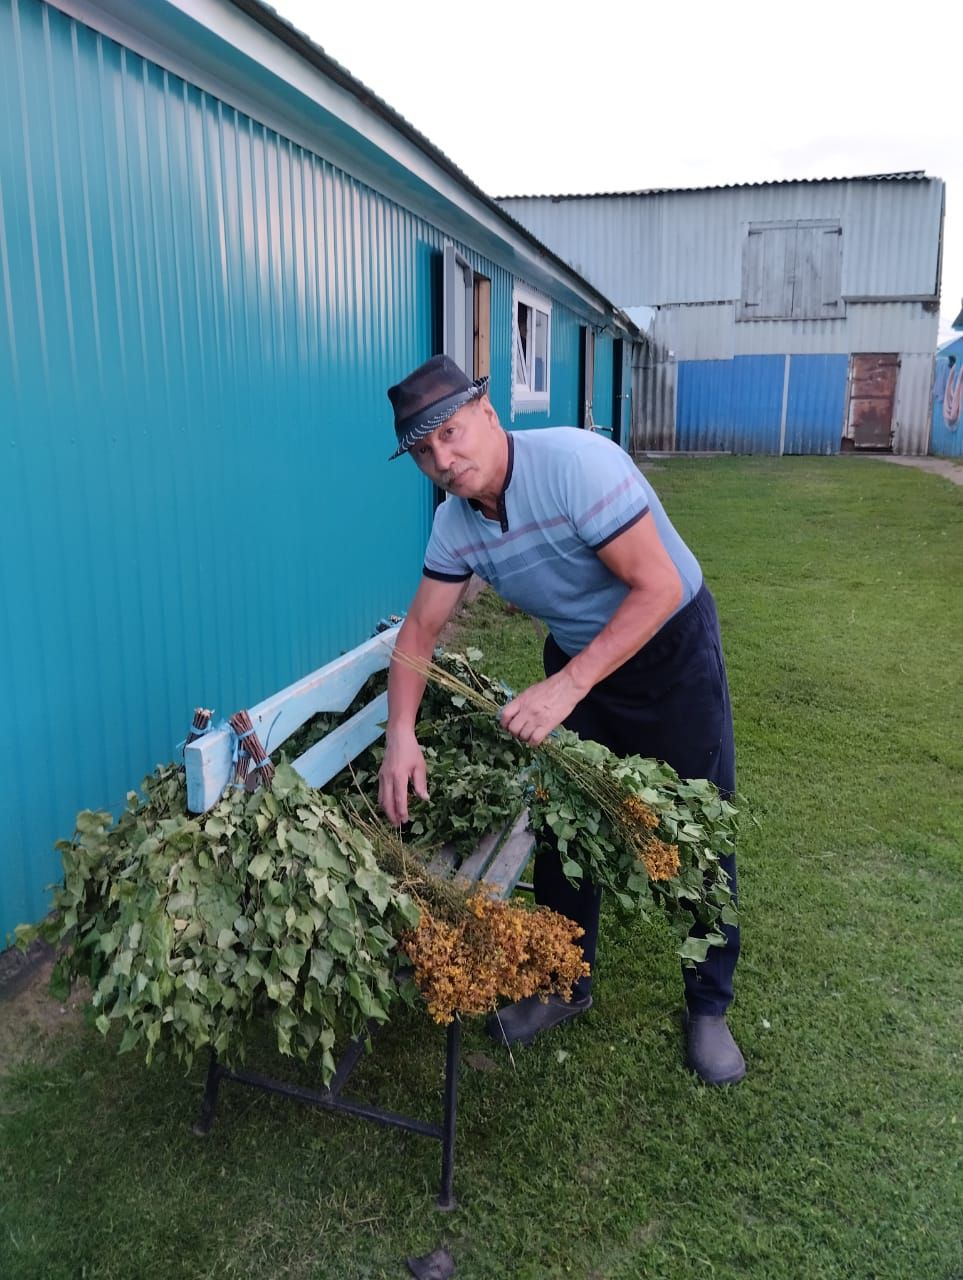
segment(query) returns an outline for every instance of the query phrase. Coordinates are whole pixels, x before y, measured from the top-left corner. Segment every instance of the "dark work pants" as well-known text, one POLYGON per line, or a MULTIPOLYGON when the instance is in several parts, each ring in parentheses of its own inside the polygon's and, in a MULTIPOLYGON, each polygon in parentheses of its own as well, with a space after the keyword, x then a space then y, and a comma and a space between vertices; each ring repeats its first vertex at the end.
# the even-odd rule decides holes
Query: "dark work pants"
MULTIPOLYGON (((729 796, 735 790, 735 756, 731 709, 714 598, 704 584, 694 599, 663 626, 641 650, 592 689, 565 721, 565 727, 606 746, 620 756, 635 754, 667 762, 684 778, 708 778, 729 796)), ((537 855, 534 874, 535 900, 575 920, 585 931, 582 943, 586 960, 594 968, 602 893, 588 880, 575 887, 563 876, 558 850, 547 848, 537 855)), ((695 1013, 722 1014, 733 999, 733 976, 739 952, 739 929, 724 925, 727 946, 710 948, 706 961, 683 970, 686 1004, 695 1013)), ((547 677, 558 672, 570 660, 550 635, 545 642, 544 665, 547 677)), ((721 859, 735 893, 736 885, 735 857, 731 855, 721 859)), ((577 982, 574 996, 587 995, 592 987, 590 978, 577 982)), ((704 936, 702 926, 694 925, 692 936, 704 936)))

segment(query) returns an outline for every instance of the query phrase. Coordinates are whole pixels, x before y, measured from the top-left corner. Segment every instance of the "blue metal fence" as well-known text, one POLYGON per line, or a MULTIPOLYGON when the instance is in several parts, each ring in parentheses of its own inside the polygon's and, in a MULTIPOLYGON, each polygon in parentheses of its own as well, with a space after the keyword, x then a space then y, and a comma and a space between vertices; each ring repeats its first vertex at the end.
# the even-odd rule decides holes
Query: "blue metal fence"
POLYGON ((678 366, 677 418, 676 447, 681 450, 727 450, 738 453, 828 454, 838 452, 844 424, 849 357, 844 354, 805 356, 796 355, 748 356, 716 361, 683 361, 678 366), (788 387, 785 381, 788 360, 788 387))
POLYGON ((730 360, 682 361, 678 367, 676 448, 680 450, 727 450, 739 453, 779 453, 785 357, 781 356, 742 356, 730 360))
POLYGON ((849 356, 842 354, 808 356, 792 355, 790 361, 784 452, 791 454, 833 454, 839 451, 845 419, 849 356))

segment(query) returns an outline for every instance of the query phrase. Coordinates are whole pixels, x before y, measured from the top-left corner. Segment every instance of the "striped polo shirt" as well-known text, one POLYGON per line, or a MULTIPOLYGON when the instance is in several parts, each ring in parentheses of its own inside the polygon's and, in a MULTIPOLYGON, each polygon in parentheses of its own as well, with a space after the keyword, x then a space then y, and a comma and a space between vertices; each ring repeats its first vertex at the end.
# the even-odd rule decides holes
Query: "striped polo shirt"
POLYGON ((487 519, 474 501, 451 496, 437 508, 424 562, 424 575, 441 581, 462 582, 475 572, 505 599, 545 623, 562 651, 574 657, 603 629, 630 589, 605 566, 596 553, 650 511, 661 539, 679 574, 683 588, 681 608, 691 601, 703 583, 699 564, 672 525, 654 491, 627 454, 605 436, 563 426, 508 434, 509 451, 505 485, 499 500, 497 520, 487 519))

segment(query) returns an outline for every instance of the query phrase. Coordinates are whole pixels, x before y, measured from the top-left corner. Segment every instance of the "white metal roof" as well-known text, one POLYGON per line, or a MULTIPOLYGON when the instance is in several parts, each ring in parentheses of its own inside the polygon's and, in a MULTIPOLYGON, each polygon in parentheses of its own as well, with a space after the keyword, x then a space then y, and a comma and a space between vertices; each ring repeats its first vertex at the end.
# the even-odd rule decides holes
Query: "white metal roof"
POLYGON ((903 182, 928 180, 928 175, 923 170, 863 175, 781 179, 687 187, 662 187, 612 192, 521 194, 497 196, 496 200, 525 199, 565 200, 634 198, 672 194, 699 193, 740 189, 809 184, 867 182, 903 182))

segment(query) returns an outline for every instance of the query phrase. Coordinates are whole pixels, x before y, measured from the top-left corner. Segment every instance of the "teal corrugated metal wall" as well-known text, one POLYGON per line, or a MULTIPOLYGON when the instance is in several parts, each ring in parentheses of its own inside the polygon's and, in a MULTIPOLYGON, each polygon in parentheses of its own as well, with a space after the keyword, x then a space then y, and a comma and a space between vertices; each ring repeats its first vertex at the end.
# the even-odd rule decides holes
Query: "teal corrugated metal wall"
POLYGON ((0 478, 4 599, 19 602, 0 654, 17 748, 2 784, 19 829, 4 833, 0 930, 43 909, 42 887, 57 872, 50 846, 81 806, 114 806, 155 760, 170 758, 194 704, 204 701, 224 714, 256 700, 364 637, 381 614, 402 607, 415 580, 431 509, 430 493, 410 467, 385 465, 391 435, 384 389, 394 374, 431 353, 430 260, 442 237, 318 159, 46 5, 0 3, 0 154, 3 278, 8 322, 2 348, 8 464, 0 478), (383 515, 391 510, 404 516, 388 533, 383 515))
MULTIPOLYGON (((417 580, 433 504, 428 486, 405 460, 387 465, 392 437, 385 387, 433 351, 437 260, 445 238, 437 229, 284 138, 37 0, 0 0, 0 383, 6 463, 0 471, 0 665, 11 750, 0 784, 0 943, 16 922, 41 915, 60 865, 51 847, 81 807, 117 807, 155 761, 170 759, 197 703, 212 705, 220 717, 259 699, 364 638, 381 615, 404 608, 417 580)), ((506 424, 509 416, 511 275, 475 256, 476 266, 493 280, 492 397, 506 424)), ((574 319, 557 303, 554 310, 553 420, 573 420, 574 319)))

